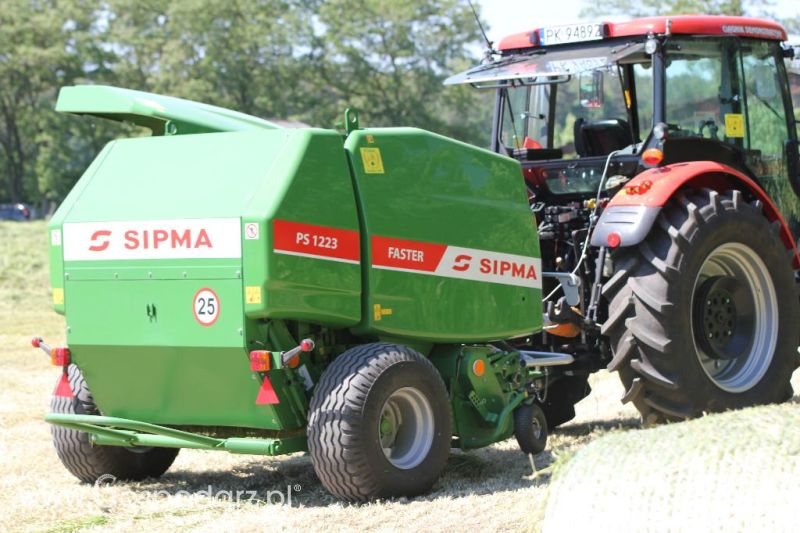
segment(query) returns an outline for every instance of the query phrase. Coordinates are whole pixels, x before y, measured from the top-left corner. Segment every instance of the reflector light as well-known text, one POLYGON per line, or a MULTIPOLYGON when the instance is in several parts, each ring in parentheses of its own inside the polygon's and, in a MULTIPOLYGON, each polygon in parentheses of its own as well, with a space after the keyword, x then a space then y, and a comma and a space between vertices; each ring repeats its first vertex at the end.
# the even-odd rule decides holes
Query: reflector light
POLYGON ((608 234, 607 241, 609 247, 611 248, 615 248, 619 246, 621 242, 621 236, 616 232, 612 232, 608 234))
POLYGON ((50 354, 51 358, 51 363, 56 366, 60 366, 64 367, 70 365, 70 350, 65 347, 56 347, 52 349, 50 354))
POLYGON ((271 358, 272 360, 271 352, 264 350, 255 350, 250 352, 250 367, 253 372, 265 372, 270 370, 271 366, 271 358))
POLYGON ((476 360, 475 360, 472 366, 473 373, 477 376, 481 376, 484 374, 485 370, 485 364, 483 360, 482 359, 478 359, 476 360))
POLYGON ((54 395, 60 397, 72 398, 74 395, 70 386, 67 374, 63 373, 54 391, 54 395))
POLYGON ((34 348, 38 348, 40 347, 41 339, 37 337, 36 337, 31 340, 31 343, 34 348))
POLYGON ((255 402, 257 405, 272 404, 276 404, 280 403, 279 399, 272 385, 268 375, 265 375, 255 402))
POLYGON ((313 340, 309 339, 303 339, 300 344, 300 348, 302 352, 309 352, 313 350, 315 346, 315 344, 313 340))
POLYGON ((663 159, 664 154, 660 149, 656 148, 649 148, 643 152, 642 157, 643 162, 647 165, 652 166, 658 165, 663 159))

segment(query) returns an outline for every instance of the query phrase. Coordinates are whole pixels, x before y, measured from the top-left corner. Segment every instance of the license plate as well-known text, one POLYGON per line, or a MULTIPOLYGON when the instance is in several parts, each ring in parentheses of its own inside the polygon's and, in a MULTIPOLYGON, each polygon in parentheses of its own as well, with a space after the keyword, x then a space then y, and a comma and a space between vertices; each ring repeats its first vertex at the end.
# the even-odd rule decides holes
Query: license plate
POLYGON ((583 23, 577 24, 540 28, 539 33, 540 44, 544 46, 603 39, 603 24, 597 23, 583 23))

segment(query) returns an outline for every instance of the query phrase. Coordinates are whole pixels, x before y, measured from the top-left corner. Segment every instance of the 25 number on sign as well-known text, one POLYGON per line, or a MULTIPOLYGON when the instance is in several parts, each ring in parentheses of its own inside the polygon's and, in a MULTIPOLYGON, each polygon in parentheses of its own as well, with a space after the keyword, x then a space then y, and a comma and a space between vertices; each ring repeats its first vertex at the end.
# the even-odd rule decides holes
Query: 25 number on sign
POLYGON ((202 326, 210 326, 216 322, 219 316, 220 308, 219 298, 214 291, 208 288, 202 288, 196 292, 193 301, 193 312, 195 320, 202 326))

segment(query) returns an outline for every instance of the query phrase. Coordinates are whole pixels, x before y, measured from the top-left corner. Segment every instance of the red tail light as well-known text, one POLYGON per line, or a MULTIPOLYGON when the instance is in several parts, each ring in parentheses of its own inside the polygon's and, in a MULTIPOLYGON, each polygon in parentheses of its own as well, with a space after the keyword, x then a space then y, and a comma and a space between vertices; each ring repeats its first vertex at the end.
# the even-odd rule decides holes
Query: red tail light
POLYGON ((60 366, 65 367, 70 364, 70 358, 71 354, 69 349, 65 347, 56 347, 51 349, 50 355, 51 357, 51 363, 56 366, 60 366))
POLYGON ((265 372, 271 370, 271 358, 272 360, 271 352, 264 350, 255 350, 250 352, 250 367, 253 372, 265 372))

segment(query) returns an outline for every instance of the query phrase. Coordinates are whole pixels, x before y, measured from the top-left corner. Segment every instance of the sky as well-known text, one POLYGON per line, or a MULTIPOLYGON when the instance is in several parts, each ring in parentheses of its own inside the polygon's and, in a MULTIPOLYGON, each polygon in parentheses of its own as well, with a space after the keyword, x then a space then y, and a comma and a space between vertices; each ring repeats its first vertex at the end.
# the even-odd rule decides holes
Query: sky
MULTIPOLYGON (((567 24, 581 20, 579 14, 586 0, 477 0, 476 3, 480 5, 483 18, 489 23, 490 28, 487 32, 490 40, 496 43, 503 37, 507 35, 532 29, 543 26, 567 24)), ((800 0, 775 0, 773 11, 788 18, 800 15, 800 0)), ((800 44, 800 35, 795 35, 790 37, 790 42, 800 44)))

